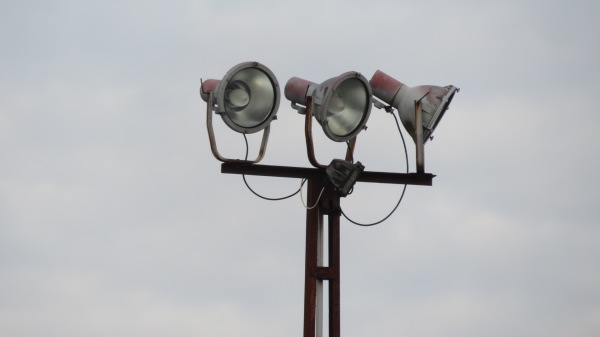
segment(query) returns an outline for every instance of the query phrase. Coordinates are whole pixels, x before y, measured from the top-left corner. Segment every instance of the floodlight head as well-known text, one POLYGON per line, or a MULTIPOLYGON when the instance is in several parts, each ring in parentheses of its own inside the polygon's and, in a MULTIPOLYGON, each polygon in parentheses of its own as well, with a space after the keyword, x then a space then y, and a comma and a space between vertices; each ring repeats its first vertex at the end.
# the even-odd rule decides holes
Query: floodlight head
POLYGON ((211 92, 213 92, 212 97, 216 113, 220 114, 225 123, 233 130, 242 133, 253 133, 261 130, 268 126, 273 119, 275 119, 279 104, 280 93, 278 81, 272 72, 265 66, 256 62, 246 62, 237 65, 226 73, 222 80, 211 79, 202 82, 200 94, 204 101, 208 101, 211 92))
POLYGON ((297 105, 307 106, 307 97, 312 96, 312 114, 322 127, 325 134, 334 141, 341 142, 354 138, 364 128, 369 117, 372 101, 372 92, 371 87, 365 77, 357 72, 347 72, 339 76, 329 79, 318 85, 316 83, 295 77, 288 81, 284 90, 286 98, 292 102, 292 107, 303 113, 305 109, 297 105))
POLYGON ((401 120, 405 128, 416 143, 415 125, 415 101, 421 101, 422 118, 423 134, 424 144, 427 140, 432 138, 432 134, 448 107, 455 94, 459 89, 451 85, 444 87, 429 85, 410 87, 404 84, 381 71, 377 70, 370 81, 374 96, 397 109, 401 120))

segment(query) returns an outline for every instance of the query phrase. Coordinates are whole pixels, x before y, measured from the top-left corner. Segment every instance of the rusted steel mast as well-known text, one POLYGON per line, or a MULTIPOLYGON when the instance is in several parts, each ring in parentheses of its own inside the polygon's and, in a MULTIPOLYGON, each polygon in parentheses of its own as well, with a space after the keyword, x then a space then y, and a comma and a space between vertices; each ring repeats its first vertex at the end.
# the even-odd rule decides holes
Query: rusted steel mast
MULTIPOLYGON (((340 197, 332 188, 326 185, 326 174, 324 169, 263 165, 238 163, 222 163, 222 173, 281 177, 307 179, 307 199, 306 226, 305 276, 303 337, 320 337, 322 333, 323 306, 322 289, 325 280, 328 285, 328 315, 329 337, 340 337, 340 218, 341 214, 340 197), (324 229, 327 229, 327 261, 324 260, 324 229), (326 216, 326 225, 322 220, 326 216)), ((408 173, 370 172, 364 171, 357 181, 376 183, 422 185, 431 186, 434 175, 426 173, 408 173)))

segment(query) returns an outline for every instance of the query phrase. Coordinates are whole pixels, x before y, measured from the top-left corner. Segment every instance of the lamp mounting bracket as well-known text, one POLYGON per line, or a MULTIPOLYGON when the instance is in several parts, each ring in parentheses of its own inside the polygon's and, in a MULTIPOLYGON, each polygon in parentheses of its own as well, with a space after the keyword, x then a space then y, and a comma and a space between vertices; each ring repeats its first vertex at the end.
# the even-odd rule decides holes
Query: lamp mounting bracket
MULTIPOLYGON (((320 164, 315 156, 313 139, 312 134, 312 96, 307 96, 307 105, 305 113, 305 135, 307 150, 308 158, 310 163, 315 167, 321 169, 326 169, 327 165, 320 164)), ((348 145, 345 158, 346 161, 351 161, 353 157, 356 140, 356 135, 354 138, 350 139, 348 145)))
MULTIPOLYGON (((208 92, 207 107, 207 112, 206 110, 207 118, 207 128, 209 139, 210 147, 214 157, 218 160, 227 163, 242 163, 253 164, 257 163, 261 161, 265 154, 269 136, 270 132, 270 124, 263 130, 263 135, 259 152, 258 157, 254 160, 250 160, 232 159, 223 157, 219 152, 217 146, 213 127, 212 118, 213 110, 214 106, 212 105, 213 93, 212 91, 208 92)), ((219 112, 217 111, 214 113, 219 114, 219 112)))

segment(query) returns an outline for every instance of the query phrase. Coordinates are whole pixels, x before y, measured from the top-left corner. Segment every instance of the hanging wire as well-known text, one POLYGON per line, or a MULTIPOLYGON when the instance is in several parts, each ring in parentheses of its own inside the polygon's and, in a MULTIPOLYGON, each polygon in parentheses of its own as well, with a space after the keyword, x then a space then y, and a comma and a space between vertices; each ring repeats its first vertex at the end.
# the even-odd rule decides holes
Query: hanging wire
MULTIPOLYGON (((300 192, 303 186, 306 181, 306 179, 302 179, 302 181, 298 190, 291 194, 283 197, 272 198, 263 196, 253 190, 249 185, 245 177, 245 173, 242 176, 245 184, 248 189, 255 195, 265 200, 272 201, 277 201, 284 200, 290 198, 294 196, 300 192)), ((249 151, 249 146, 246 134, 244 132, 243 136, 245 141, 246 149, 245 160, 247 160, 249 151)))
MULTIPOLYGON (((344 213, 343 209, 341 209, 341 214, 350 222, 356 225, 366 227, 374 226, 379 224, 383 222, 389 218, 396 210, 400 204, 404 196, 406 189, 407 185, 405 183, 400 197, 397 203, 394 207, 389 214, 382 219, 376 222, 367 224, 360 223, 355 221, 351 219, 344 213)), ((409 165, 407 149, 405 140, 399 124, 398 119, 391 108, 391 107, 384 109, 393 116, 398 130, 401 137, 404 149, 406 162, 406 173, 409 173, 409 165)))
MULTIPOLYGON (((312 206, 307 206, 307 205, 304 200, 302 193, 300 193, 301 200, 304 207, 308 210, 315 208, 319 203, 322 195, 325 189, 325 187, 323 187, 320 192, 318 197, 314 205, 312 206)), ((301 187, 302 189, 302 186, 301 187)))

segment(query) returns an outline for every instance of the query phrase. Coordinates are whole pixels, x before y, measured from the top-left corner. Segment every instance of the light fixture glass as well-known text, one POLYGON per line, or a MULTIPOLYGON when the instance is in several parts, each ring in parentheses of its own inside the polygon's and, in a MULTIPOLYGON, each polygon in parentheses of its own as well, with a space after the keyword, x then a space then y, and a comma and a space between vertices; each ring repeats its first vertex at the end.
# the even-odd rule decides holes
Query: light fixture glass
POLYGON ((306 106, 308 96, 312 97, 312 114, 322 127, 324 132, 330 139, 340 142, 349 140, 353 138, 364 129, 370 113, 372 92, 368 81, 359 72, 348 72, 319 84, 295 77, 287 82, 284 92, 286 97, 292 102, 292 107, 302 112, 306 110, 298 105, 306 106))
POLYGON ((319 117, 324 118, 331 133, 338 137, 346 137, 358 128, 363 119, 365 111, 368 110, 369 102, 368 92, 365 88, 364 83, 355 78, 349 78, 341 83, 333 92, 330 96, 329 104, 325 104, 325 115, 319 117))
POLYGON ((256 62, 246 62, 237 65, 227 72, 222 80, 208 80, 202 84, 201 95, 205 102, 208 98, 208 92, 213 91, 213 102, 216 106, 216 113, 220 114, 225 123, 232 129, 241 133, 253 133, 261 130, 268 126, 273 119, 275 119, 279 104, 279 84, 272 72, 265 66, 256 62))

